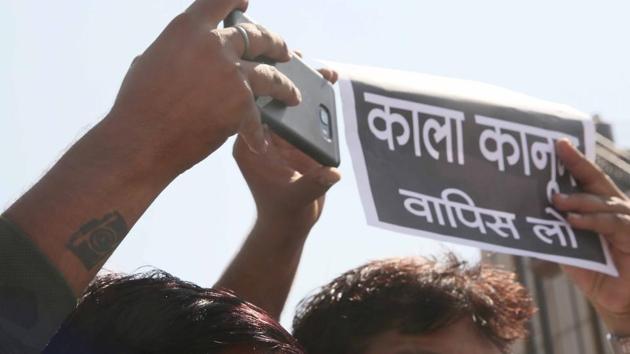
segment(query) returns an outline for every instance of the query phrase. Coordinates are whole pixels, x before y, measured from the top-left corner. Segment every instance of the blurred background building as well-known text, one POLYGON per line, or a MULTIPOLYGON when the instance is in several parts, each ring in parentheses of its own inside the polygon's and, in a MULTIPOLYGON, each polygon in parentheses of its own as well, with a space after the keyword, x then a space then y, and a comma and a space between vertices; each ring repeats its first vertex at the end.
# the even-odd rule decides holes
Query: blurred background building
MULTIPOLYGON (((606 354, 610 353, 606 337, 607 331, 588 302, 561 271, 557 264, 530 258, 485 252, 483 258, 485 262, 501 265, 515 272, 521 281, 530 291, 538 308, 538 312, 529 325, 530 337, 525 341, 518 343, 514 353, 519 354, 606 354)), ((613 139, 612 127, 595 115, 594 119, 597 127, 597 163, 617 184, 626 194, 630 194, 630 152, 616 148, 613 139)))

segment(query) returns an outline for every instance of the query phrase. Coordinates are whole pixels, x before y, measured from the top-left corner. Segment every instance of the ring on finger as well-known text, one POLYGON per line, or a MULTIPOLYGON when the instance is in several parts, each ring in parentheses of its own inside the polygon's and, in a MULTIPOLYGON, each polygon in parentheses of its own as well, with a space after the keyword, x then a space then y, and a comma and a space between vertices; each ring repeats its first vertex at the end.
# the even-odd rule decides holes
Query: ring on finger
POLYGON ((244 51, 242 57, 244 59, 249 59, 250 55, 250 41, 249 36, 246 30, 240 25, 235 25, 234 27, 241 35, 243 39, 244 43, 244 51))

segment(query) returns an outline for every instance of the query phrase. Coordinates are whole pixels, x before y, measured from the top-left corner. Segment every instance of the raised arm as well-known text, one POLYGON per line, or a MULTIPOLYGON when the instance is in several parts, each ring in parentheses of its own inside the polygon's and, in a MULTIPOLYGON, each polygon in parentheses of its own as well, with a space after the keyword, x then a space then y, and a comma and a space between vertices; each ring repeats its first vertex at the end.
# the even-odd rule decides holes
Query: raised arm
MULTIPOLYGON (((235 28, 217 29, 218 23, 234 9, 246 10, 247 0, 198 0, 184 13, 175 18, 149 48, 132 62, 111 112, 72 147, 39 182, 3 213, 3 218, 10 228, 27 240, 62 277, 76 296, 81 293, 138 219, 162 190, 177 176, 203 159, 223 144, 228 137, 240 131, 254 149, 263 150, 265 142, 259 115, 253 99, 255 95, 271 96, 292 105, 300 102, 299 92, 289 80, 272 67, 242 59, 244 52, 253 57, 264 56, 280 61, 287 61, 290 55, 283 40, 259 27, 243 26, 249 38, 249 48, 245 48, 245 36, 235 28)), ((6 272, 0 272, 0 286, 7 289, 20 280, 6 272)), ((29 263, 17 256, 0 259, 0 265, 29 263)), ((0 310, 0 338, 8 320, 0 310)), ((40 319, 51 309, 38 308, 40 319)), ((18 335, 29 339, 29 332, 20 330, 18 335)), ((49 320, 48 327, 53 328, 56 319, 49 320)), ((0 294, 3 302, 7 294, 0 294)))
POLYGON ((568 221, 573 227, 593 231, 604 236, 610 246, 613 259, 620 273, 618 278, 592 271, 567 266, 563 269, 590 301, 611 333, 620 336, 630 336, 630 200, 598 166, 588 160, 567 141, 559 141, 557 147, 558 154, 564 164, 580 184, 585 192, 568 195, 554 195, 554 205, 561 211, 568 213, 568 221))
MULTIPOLYGON (((215 286, 231 289, 241 297, 261 307, 276 318, 280 316, 292 284, 301 256, 303 246, 311 229, 322 213, 326 191, 341 178, 338 172, 335 168, 323 167, 274 134, 270 139, 271 143, 267 153, 258 155, 254 154, 238 139, 234 146, 234 156, 247 182, 256 203, 258 215, 255 225, 238 253, 215 286)), ((331 81, 336 80, 336 73, 328 71, 321 71, 331 81)))

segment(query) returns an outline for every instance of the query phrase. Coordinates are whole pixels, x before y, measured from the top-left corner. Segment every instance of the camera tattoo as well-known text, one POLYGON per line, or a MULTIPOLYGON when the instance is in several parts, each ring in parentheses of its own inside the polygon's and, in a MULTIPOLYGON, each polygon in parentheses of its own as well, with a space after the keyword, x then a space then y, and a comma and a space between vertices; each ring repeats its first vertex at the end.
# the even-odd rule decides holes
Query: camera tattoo
POLYGON ((69 249, 77 256, 88 270, 89 270, 108 257, 111 252, 117 247, 127 233, 128 228, 121 214, 117 210, 107 214, 100 219, 94 219, 81 226, 79 230, 71 236, 66 246, 69 249))

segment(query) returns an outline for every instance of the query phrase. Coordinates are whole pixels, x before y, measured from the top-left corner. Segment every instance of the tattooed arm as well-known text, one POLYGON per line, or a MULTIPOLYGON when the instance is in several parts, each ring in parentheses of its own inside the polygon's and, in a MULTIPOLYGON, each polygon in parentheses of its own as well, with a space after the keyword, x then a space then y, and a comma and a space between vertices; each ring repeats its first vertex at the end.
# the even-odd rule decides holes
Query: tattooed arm
MULTIPOLYGON (((46 298, 46 284, 25 283, 31 278, 30 263, 40 263, 40 279, 53 279, 55 271, 76 296, 81 293, 137 220, 156 197, 174 178, 206 157, 225 142, 228 137, 239 132, 252 148, 261 149, 266 145, 254 96, 270 96, 292 106, 300 102, 300 93, 290 80, 272 67, 242 59, 245 52, 251 57, 263 56, 275 61, 287 61, 291 57, 282 38, 260 27, 244 25, 242 29, 248 33, 249 47, 245 48, 244 36, 235 28, 217 29, 219 22, 235 9, 246 9, 247 0, 197 0, 182 14, 176 17, 149 48, 134 61, 124 80, 111 112, 72 147, 40 181, 5 212, 2 218, 7 232, 0 232, 0 245, 10 245, 23 251, 0 253, 0 334, 8 334, 24 343, 32 340, 34 328, 46 317, 48 331, 55 328, 64 317, 45 315, 58 310, 50 305, 18 307, 24 310, 15 312, 10 305, 19 303, 23 297, 11 295, 23 290, 37 298, 46 298)), ((41 340, 34 344, 41 350, 41 340)))
POLYGON ((126 235, 128 230, 165 186, 175 177, 176 173, 156 165, 152 171, 152 159, 139 149, 134 152, 130 145, 131 137, 127 136, 128 130, 116 124, 117 117, 108 116, 72 147, 44 177, 5 212, 4 216, 18 227, 47 258, 56 269, 60 272, 76 296, 80 295, 102 265, 126 235))

